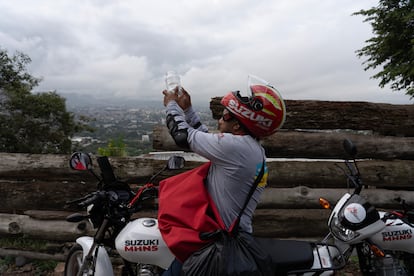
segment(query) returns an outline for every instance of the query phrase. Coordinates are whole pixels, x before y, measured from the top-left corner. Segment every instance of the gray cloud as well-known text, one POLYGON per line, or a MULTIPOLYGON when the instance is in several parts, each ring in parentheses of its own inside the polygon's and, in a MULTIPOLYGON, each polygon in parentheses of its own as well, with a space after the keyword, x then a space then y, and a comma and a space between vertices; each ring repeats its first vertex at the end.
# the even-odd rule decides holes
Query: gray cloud
POLYGON ((37 90, 56 90, 63 93, 101 94, 161 100, 161 91, 164 87, 163 76, 167 70, 176 69, 182 76, 182 83, 192 94, 195 101, 208 101, 210 97, 221 95, 230 90, 246 90, 248 73, 257 75, 275 85, 286 99, 356 100, 399 103, 410 103, 409 98, 402 93, 393 93, 388 88, 380 89, 376 80, 369 79, 374 72, 365 72, 355 53, 372 35, 370 27, 361 17, 350 15, 354 12, 376 5, 378 1, 321 1, 311 0, 297 1, 245 0, 213 1, 191 0, 167 1, 158 0, 142 1, 78 1, 24 0, 16 1, 0 0, 0 46, 12 53, 17 50, 28 54, 32 60, 30 70, 33 75, 44 77, 37 90))

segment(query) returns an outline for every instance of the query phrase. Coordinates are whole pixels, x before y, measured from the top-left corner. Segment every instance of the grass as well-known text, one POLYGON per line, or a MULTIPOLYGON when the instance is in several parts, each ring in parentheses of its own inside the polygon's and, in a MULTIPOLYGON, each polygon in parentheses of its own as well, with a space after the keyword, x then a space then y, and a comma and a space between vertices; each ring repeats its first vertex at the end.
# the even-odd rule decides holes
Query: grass
POLYGON ((38 271, 44 272, 53 271, 56 267, 58 263, 58 261, 50 260, 36 260, 32 262, 35 267, 36 267, 38 271))
MULTIPOLYGON (((39 240, 27 238, 23 236, 17 237, 4 237, 0 238, 0 248, 4 248, 22 250, 26 250, 30 251, 39 252, 46 251, 48 242, 43 240, 39 240)), ((32 260, 28 262, 30 262, 34 268, 33 275, 45 275, 49 272, 53 271, 58 263, 58 261, 52 260, 32 260)), ((15 257, 11 256, 0 256, 0 273, 11 270, 16 269, 15 264, 15 257)))
POLYGON ((7 267, 12 264, 14 263, 14 258, 10 256, 7 256, 3 258, 0 257, 0 270, 1 272, 1 268, 6 267, 7 267))
POLYGON ((47 242, 42 240, 30 239, 23 236, 18 236, 20 237, 4 237, 0 238, 0 247, 3 248, 9 248, 27 250, 39 251, 43 251, 46 250, 47 246, 47 242))

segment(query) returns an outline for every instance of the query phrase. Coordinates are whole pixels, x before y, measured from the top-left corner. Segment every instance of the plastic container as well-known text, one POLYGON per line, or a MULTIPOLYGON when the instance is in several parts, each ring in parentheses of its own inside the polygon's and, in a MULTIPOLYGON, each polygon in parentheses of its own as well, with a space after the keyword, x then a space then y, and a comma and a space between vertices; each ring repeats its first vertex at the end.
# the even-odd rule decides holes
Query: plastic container
POLYGON ((177 87, 181 87, 181 85, 180 76, 174 71, 168 71, 165 76, 166 88, 168 92, 173 93, 175 88, 177 87))

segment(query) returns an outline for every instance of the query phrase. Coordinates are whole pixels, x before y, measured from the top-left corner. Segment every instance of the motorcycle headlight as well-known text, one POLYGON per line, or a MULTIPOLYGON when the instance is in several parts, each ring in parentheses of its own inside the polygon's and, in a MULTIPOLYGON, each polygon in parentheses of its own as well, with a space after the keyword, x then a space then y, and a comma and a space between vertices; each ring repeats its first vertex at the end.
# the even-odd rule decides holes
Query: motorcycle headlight
POLYGON ((348 242, 358 237, 360 234, 343 226, 338 219, 338 217, 334 217, 331 222, 330 225, 331 232, 335 237, 344 242, 348 242))

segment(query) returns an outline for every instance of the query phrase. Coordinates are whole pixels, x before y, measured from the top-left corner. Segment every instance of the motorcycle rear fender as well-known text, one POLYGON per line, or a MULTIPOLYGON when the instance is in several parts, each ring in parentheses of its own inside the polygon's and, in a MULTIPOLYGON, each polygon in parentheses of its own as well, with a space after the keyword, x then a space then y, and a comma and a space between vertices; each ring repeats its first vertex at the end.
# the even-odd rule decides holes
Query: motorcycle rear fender
MULTIPOLYGON (((95 275, 109 276, 113 276, 114 275, 112 265, 108 254, 106 250, 103 246, 97 246, 95 250, 99 250, 98 252, 95 269, 95 275)), ((82 247, 83 251, 83 257, 85 257, 89 252, 94 242, 94 240, 92 237, 85 236, 77 238, 76 242, 82 247)))

